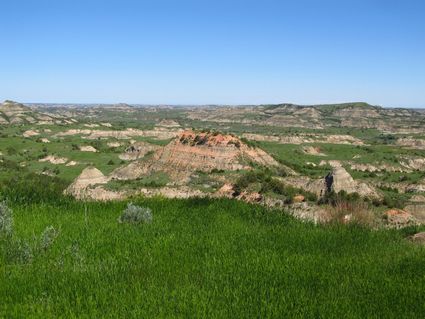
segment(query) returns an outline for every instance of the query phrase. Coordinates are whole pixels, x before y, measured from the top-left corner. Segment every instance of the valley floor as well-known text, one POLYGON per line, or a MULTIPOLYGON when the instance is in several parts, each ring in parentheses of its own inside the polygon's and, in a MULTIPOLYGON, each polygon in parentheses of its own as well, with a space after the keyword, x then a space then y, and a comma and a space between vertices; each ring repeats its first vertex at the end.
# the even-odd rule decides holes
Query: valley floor
POLYGON ((149 224, 139 225, 119 224, 117 219, 126 206, 126 202, 102 203, 89 203, 69 201, 48 204, 10 205, 14 213, 16 236, 30 242, 50 224, 59 232, 50 248, 44 252, 36 255, 30 263, 22 263, 7 259, 5 242, 0 241, 0 318, 55 318, 59 317, 114 318, 195 317, 208 318, 287 317, 318 318, 420 318, 425 312, 425 251, 423 246, 414 245, 404 238, 414 229, 394 230, 370 230, 354 226, 334 225, 315 225, 297 220, 283 213, 238 201, 201 199, 177 200, 155 198, 134 200, 136 204, 152 209, 153 221, 149 224))

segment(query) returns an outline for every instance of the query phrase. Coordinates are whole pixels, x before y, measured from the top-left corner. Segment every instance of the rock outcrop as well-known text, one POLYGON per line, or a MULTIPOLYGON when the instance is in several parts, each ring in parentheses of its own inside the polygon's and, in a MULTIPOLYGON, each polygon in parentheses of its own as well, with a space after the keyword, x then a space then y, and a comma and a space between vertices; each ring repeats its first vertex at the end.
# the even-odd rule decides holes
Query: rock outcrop
POLYGON ((160 146, 152 144, 145 142, 136 142, 128 147, 123 154, 120 154, 119 157, 120 159, 128 161, 132 160, 136 160, 144 157, 147 153, 156 151, 157 150, 161 148, 160 146))
POLYGON ((98 152, 98 150, 92 146, 90 145, 84 145, 86 146, 81 146, 79 147, 80 151, 85 152, 98 152))
POLYGON ((65 164, 68 160, 67 158, 61 157, 57 157, 53 155, 49 155, 41 159, 39 159, 39 162, 51 162, 49 163, 57 165, 60 164, 65 164))
POLYGON ((58 124, 67 123, 67 119, 60 117, 53 117, 55 116, 38 112, 20 103, 12 101, 6 100, 4 103, 0 104, 0 124, 6 125, 9 124, 13 125, 14 124, 35 124, 39 125, 44 124, 52 124, 56 123, 58 124))
POLYGON ((249 169, 251 161, 260 165, 273 166, 278 166, 278 164, 272 157, 262 150, 257 148, 251 148, 234 136, 212 133, 198 133, 191 131, 186 131, 181 133, 178 137, 167 145, 155 151, 151 159, 143 162, 129 164, 129 166, 117 169, 113 174, 113 178, 124 179, 135 179, 148 172, 157 171, 162 171, 167 173, 172 179, 184 184, 188 179, 190 175, 196 171, 209 172, 213 170, 228 170, 235 171, 241 169, 249 169))
POLYGON ((245 133, 241 136, 249 140, 258 141, 263 141, 276 142, 282 144, 305 144, 318 143, 339 144, 364 145, 363 141, 357 138, 350 135, 322 134, 302 133, 294 135, 281 135, 277 136, 271 135, 266 135, 247 133, 245 133))
POLYGON ((410 237, 411 241, 418 244, 425 245, 425 232, 419 232, 410 237))
POLYGON ((387 227, 392 228, 401 228, 418 224, 418 222, 414 217, 413 215, 406 211, 398 209, 390 209, 384 213, 384 219, 386 222, 387 227))
POLYGON ((170 119, 162 119, 156 126, 156 127, 161 128, 179 128, 180 126, 180 124, 174 120, 170 119))
POLYGON ((358 193, 360 196, 367 197, 379 198, 379 196, 375 189, 365 183, 362 183, 354 180, 350 174, 341 166, 337 167, 334 167, 332 173, 329 173, 325 178, 326 186, 328 191, 332 191, 338 193, 344 190, 347 194, 358 193))
POLYGON ((314 179, 304 176, 293 176, 284 178, 280 178, 282 182, 288 185, 306 190, 307 191, 316 194, 319 198, 330 192, 340 193, 342 190, 348 194, 356 193, 363 197, 374 198, 380 198, 381 196, 373 186, 354 180, 350 174, 344 168, 339 161, 328 161, 332 168, 331 172, 323 178, 319 179, 314 179))
POLYGON ((219 170, 229 170, 250 169, 249 162, 254 162, 261 165, 275 166, 279 165, 273 158, 261 149, 249 147, 234 136, 228 135, 208 133, 198 133, 191 131, 187 131, 180 134, 176 139, 166 146, 155 153, 153 161, 153 166, 166 171, 171 174, 177 173, 190 174, 198 170, 205 172, 209 172, 214 169, 219 170))
POLYGON ((414 149, 425 149, 425 139, 419 139, 411 137, 407 137, 405 138, 401 138, 396 141, 396 144, 400 146, 406 147, 414 149))
POLYGON ((179 130, 142 130, 129 128, 124 130, 102 130, 80 129, 70 129, 66 131, 59 132, 53 136, 57 137, 61 137, 77 135, 83 135, 87 139, 106 139, 110 138, 119 139, 129 139, 133 137, 137 137, 141 136, 148 137, 154 137, 158 139, 164 140, 174 138, 179 134, 179 130))
POLYGON ((421 195, 414 195, 409 201, 407 205, 405 206, 404 210, 408 212, 419 222, 423 224, 425 224, 425 196, 421 195))
POLYGON ((24 136, 22 137, 30 138, 28 137, 38 136, 40 134, 38 130, 29 130, 25 131, 22 135, 24 136))
MULTIPOLYGON (((102 184, 106 184, 110 179, 104 175, 101 171, 94 167, 86 167, 82 172, 74 181, 65 191, 65 194, 71 195, 78 199, 93 198, 93 192, 89 190, 89 187, 102 184)), ((99 190, 96 192, 99 193, 99 190)))
POLYGON ((305 154, 319 156, 326 156, 326 154, 322 153, 319 147, 309 146, 304 146, 302 149, 302 150, 305 154))

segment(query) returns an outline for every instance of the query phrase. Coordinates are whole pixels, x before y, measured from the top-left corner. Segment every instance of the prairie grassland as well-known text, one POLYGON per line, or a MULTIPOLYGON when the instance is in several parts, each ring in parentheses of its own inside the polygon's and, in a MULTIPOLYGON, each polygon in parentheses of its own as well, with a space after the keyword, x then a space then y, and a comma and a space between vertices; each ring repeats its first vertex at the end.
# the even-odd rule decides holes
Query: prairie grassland
POLYGON ((5 258, 8 247, 3 239, 0 243, 0 318, 27 318, 80 317, 93 318, 212 317, 244 318, 248 317, 357 318, 373 317, 386 318, 420 318, 425 312, 425 249, 414 245, 403 238, 412 230, 372 230, 360 227, 335 225, 319 226, 295 220, 284 213, 237 201, 199 199, 181 200, 155 199, 133 199, 135 204, 152 209, 153 221, 149 224, 137 225, 121 224, 117 221, 127 202, 86 203, 63 199, 30 204, 9 202, 14 214, 15 237, 30 242, 50 224, 59 232, 49 250, 34 257, 31 263, 12 262, 5 258))

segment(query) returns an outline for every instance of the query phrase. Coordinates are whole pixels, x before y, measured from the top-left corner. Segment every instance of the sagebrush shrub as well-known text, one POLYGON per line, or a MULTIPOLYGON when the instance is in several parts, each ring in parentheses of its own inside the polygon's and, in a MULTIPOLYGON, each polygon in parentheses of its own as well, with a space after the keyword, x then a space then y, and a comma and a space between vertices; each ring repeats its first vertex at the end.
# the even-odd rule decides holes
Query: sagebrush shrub
POLYGON ((0 252, 3 252, 6 263, 13 263, 24 264, 31 263, 35 254, 41 251, 47 251, 52 244, 58 233, 53 226, 48 226, 42 233, 39 241, 38 242, 36 236, 34 242, 29 242, 16 236, 13 226, 13 214, 11 209, 7 206, 5 202, 0 202, 0 252))
POLYGON ((146 207, 142 207, 129 203, 126 208, 118 219, 119 224, 120 223, 129 223, 134 224, 147 223, 151 223, 153 218, 151 209, 146 207))
POLYGON ((7 206, 5 202, 0 202, 0 235, 2 235, 11 236, 13 232, 13 218, 11 209, 7 206))
POLYGON ((47 226, 41 235, 40 239, 39 246, 42 251, 46 251, 50 248, 53 243, 55 239, 58 235, 58 231, 52 226, 47 226))

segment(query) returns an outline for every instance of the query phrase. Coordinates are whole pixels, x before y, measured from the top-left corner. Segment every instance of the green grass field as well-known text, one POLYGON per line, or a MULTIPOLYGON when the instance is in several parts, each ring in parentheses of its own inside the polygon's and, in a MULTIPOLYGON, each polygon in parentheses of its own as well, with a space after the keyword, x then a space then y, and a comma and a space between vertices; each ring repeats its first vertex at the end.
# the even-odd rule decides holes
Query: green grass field
POLYGON ((9 203, 14 212, 16 236, 31 242, 50 224, 60 232, 48 251, 34 256, 33 262, 24 264, 11 261, 5 257, 5 241, 0 241, 0 318, 142 318, 167 317, 194 318, 290 318, 421 318, 425 312, 425 248, 411 244, 404 238, 408 231, 384 230, 375 231, 353 226, 317 226, 296 220, 280 212, 229 200, 170 200, 158 198, 153 199, 136 199, 135 203, 152 209, 153 223, 141 225, 120 224, 116 221, 126 206, 126 202, 104 203, 85 203, 68 200, 33 204, 9 203))

